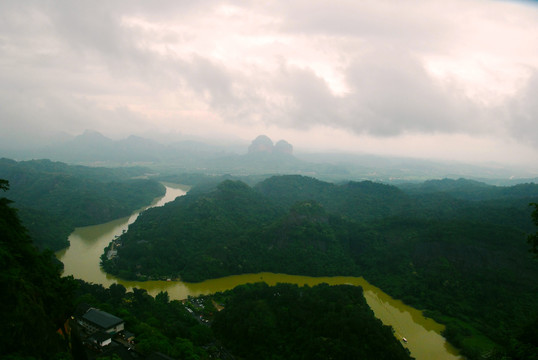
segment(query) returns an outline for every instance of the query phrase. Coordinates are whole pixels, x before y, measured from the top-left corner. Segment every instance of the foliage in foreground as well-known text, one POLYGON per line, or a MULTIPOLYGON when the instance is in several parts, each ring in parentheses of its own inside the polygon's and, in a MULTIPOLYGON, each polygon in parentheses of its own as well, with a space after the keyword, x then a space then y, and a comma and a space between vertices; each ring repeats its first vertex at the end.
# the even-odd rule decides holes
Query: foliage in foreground
MULTIPOLYGON (((33 357, 43 359, 50 359, 65 353, 68 349, 67 344, 56 330, 64 331, 64 323, 71 313, 72 309, 72 293, 74 289, 74 281, 70 278, 60 278, 60 268, 53 263, 53 255, 49 252, 39 252, 34 246, 24 227, 20 223, 16 210, 9 206, 11 201, 1 196, 0 201, 0 289, 0 320, 0 356, 15 358, 33 357)), ((8 182, 0 179, 0 190, 7 190, 8 182)))

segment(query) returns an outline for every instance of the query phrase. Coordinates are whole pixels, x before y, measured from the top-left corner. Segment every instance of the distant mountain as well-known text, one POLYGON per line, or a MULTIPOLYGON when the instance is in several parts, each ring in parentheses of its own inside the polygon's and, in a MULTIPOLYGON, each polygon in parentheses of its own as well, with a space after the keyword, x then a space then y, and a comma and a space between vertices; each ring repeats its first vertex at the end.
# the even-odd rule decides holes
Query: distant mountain
POLYGON ((293 147, 291 144, 284 140, 280 140, 275 144, 274 149, 274 151, 277 152, 281 153, 292 154, 293 152, 293 147))
POLYGON ((509 198, 527 198, 538 197, 538 186, 534 183, 525 183, 512 186, 499 186, 489 185, 483 182, 461 178, 456 180, 447 178, 439 180, 429 180, 419 184, 401 184, 399 187, 411 193, 420 194, 443 193, 448 194, 456 198, 472 200, 485 200, 509 198))
POLYGON ((368 180, 396 184, 440 178, 465 178, 478 180, 497 185, 512 185, 524 182, 538 182, 536 174, 506 167, 465 164, 407 158, 386 157, 366 154, 312 153, 298 153, 291 144, 284 140, 280 140, 275 143, 267 136, 261 134, 248 145, 236 143, 224 144, 201 140, 185 140, 164 144, 144 137, 132 135, 122 140, 113 140, 95 131, 88 130, 72 139, 63 134, 54 145, 42 146, 29 146, 16 150, 0 142, 0 152, 3 156, 21 160, 46 158, 67 163, 95 166, 121 166, 144 165, 159 169, 159 172, 194 172, 212 175, 224 175, 297 174, 311 176, 327 181, 368 180))
POLYGON ((261 135, 254 139, 249 147, 248 152, 251 153, 260 153, 258 152, 272 153, 274 145, 271 139, 265 135, 261 135))
POLYGON ((255 139, 254 139, 248 149, 248 154, 255 153, 278 153, 293 154, 293 146, 284 140, 279 140, 274 146, 271 139, 265 135, 260 135, 255 139))
POLYGON ((47 147, 43 152, 50 158, 72 163, 113 163, 117 164, 134 163, 150 163, 159 160, 159 155, 165 151, 166 147, 154 141, 135 136, 131 136, 123 140, 115 141, 97 132, 88 130, 82 134, 69 141, 47 147))

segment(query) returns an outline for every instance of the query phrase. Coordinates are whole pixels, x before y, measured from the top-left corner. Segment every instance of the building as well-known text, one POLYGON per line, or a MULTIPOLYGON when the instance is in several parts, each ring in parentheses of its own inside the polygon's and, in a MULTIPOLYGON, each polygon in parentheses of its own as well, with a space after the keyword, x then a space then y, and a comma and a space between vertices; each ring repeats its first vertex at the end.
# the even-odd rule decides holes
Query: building
POLYGON ((111 334, 105 332, 99 331, 97 331, 97 332, 90 336, 86 341, 88 343, 101 348, 111 344, 112 341, 111 334))
POLYGON ((119 332, 124 330, 124 320, 106 312, 93 308, 89 308, 80 319, 79 323, 90 335, 99 331, 113 335, 119 332))

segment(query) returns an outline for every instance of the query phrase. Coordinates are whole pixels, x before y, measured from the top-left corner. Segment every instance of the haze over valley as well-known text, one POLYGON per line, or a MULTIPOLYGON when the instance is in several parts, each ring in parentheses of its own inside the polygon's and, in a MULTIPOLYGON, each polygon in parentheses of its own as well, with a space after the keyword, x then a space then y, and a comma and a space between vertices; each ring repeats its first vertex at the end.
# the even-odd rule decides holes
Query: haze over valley
POLYGON ((367 154, 340 153, 336 152, 320 153, 298 149, 284 139, 273 140, 264 135, 259 135, 248 142, 218 141, 213 143, 210 139, 182 140, 164 143, 138 136, 132 135, 120 140, 113 140, 96 131, 86 130, 84 133, 59 142, 35 148, 35 145, 13 149, 0 149, 5 157, 21 160, 41 159, 45 158, 68 163, 90 166, 114 167, 119 166, 144 166, 154 173, 178 172, 244 175, 267 175, 275 173, 292 173, 303 174, 331 181, 360 180, 371 180, 390 183, 413 182, 436 178, 470 178, 498 185, 508 185, 536 181, 537 173, 529 169, 513 165, 492 163, 472 164, 461 161, 435 160, 367 154))

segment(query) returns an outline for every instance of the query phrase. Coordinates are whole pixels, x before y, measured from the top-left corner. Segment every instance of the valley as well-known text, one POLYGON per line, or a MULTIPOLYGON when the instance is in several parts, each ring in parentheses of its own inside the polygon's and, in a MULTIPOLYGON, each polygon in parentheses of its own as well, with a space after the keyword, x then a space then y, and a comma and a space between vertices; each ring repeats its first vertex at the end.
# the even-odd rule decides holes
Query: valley
MULTIPOLYGON (((533 183, 502 187, 464 179, 446 179, 395 185, 366 181, 328 182, 301 175, 248 176, 154 173, 149 169, 72 168, 61 163, 41 162, 16 163, 4 161, 12 173, 18 172, 14 195, 22 202, 27 201, 20 180, 51 176, 57 179, 76 179, 81 173, 103 189, 112 185, 129 189, 130 178, 152 174, 122 196, 129 197, 149 184, 150 191, 165 191, 164 195, 126 217, 94 225, 78 227, 68 237, 69 246, 55 253, 63 265, 63 276, 111 288, 120 285, 130 292, 146 291, 147 296, 166 297, 172 302, 200 296, 220 297, 223 292, 232 298, 236 287, 264 282, 273 288, 284 282, 313 288, 321 284, 362 286, 364 298, 377 317, 394 328, 396 338, 416 359, 465 357, 471 359, 504 354, 532 354, 532 341, 527 340, 538 309, 535 296, 538 268, 524 239, 534 230, 529 203, 538 201, 538 187, 533 183), (173 185, 179 179, 190 185, 173 185)), ((73 181, 60 180, 54 188, 57 194, 76 187, 73 181)), ((59 199, 69 206, 80 201, 80 195, 60 195, 59 199)), ((269 317, 282 315, 278 309, 272 309, 269 317)), ((35 187, 45 189, 52 182, 44 182, 35 187)), ((43 229, 55 226, 54 222, 44 222, 43 229)), ((122 204, 121 196, 109 204, 122 204)), ((161 348, 153 344, 148 350, 161 348)))
MULTIPOLYGON (((458 359, 457 350, 450 346, 441 335, 444 327, 431 319, 425 318, 421 312, 391 297, 378 288, 370 284, 363 277, 345 277, 341 276, 325 277, 315 277, 269 273, 262 273, 235 275, 193 283, 175 280, 171 281, 162 280, 134 281, 125 280, 106 273, 99 265, 99 256, 112 239, 124 233, 139 215, 138 211, 129 217, 106 223, 76 229, 70 236, 70 247, 55 254, 64 265, 64 276, 71 275, 78 279, 107 287, 113 284, 120 284, 130 291, 134 288, 145 289, 152 297, 166 291, 171 300, 179 300, 226 291, 243 284, 263 282, 271 286, 281 283, 314 286, 320 284, 361 286, 364 290, 364 295, 368 304, 378 318, 395 329, 397 338, 401 340, 404 335, 409 341, 405 346, 411 351, 411 355, 417 359, 458 359)), ((184 187, 166 183, 166 195, 150 207, 159 207, 185 194, 184 187)))

